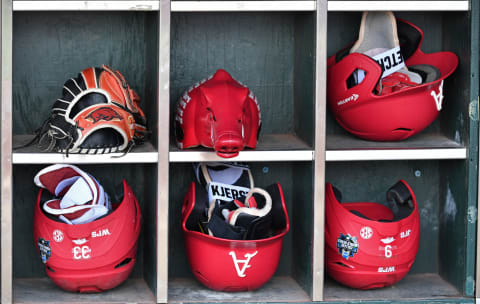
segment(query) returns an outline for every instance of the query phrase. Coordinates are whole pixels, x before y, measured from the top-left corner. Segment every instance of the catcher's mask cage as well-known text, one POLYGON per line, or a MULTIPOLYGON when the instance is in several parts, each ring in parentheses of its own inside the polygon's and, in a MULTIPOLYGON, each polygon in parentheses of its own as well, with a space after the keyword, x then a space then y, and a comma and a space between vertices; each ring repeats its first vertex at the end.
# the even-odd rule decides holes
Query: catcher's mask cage
POLYGON ((253 93, 245 86, 236 80, 224 70, 220 69, 213 75, 192 86, 181 96, 177 104, 175 120, 175 132, 177 145, 181 149, 199 146, 213 148, 220 157, 229 158, 237 156, 244 147, 256 148, 257 141, 261 125, 261 117, 259 104, 253 93))
MULTIPOLYGON (((280 184, 274 184, 264 190, 268 193, 272 200, 272 213, 276 214, 270 218, 271 224, 271 233, 259 239, 229 239, 210 235, 204 231, 202 221, 205 217, 205 208, 208 208, 208 195, 204 188, 196 182, 192 182, 184 199, 182 210, 182 227, 184 235, 187 257, 193 273, 200 282, 209 288, 221 291, 244 291, 257 289, 267 282, 273 275, 278 265, 281 252, 283 237, 289 230, 289 221, 282 190, 280 184)), ((229 222, 238 221, 241 216, 249 216, 245 209, 237 208, 236 220, 230 217, 229 222)), ((215 233, 219 233, 227 237, 232 231, 226 231, 227 223, 220 229, 216 229, 215 233)), ((260 223, 260 227, 251 231, 263 232, 260 223)), ((245 232, 241 235, 246 238, 251 234, 245 232)))
POLYGON ((408 272, 413 264, 418 250, 420 233, 420 222, 416 198, 411 188, 404 180, 400 180, 387 191, 387 199, 390 203, 391 209, 379 203, 369 202, 363 202, 341 203, 341 193, 329 183, 326 184, 326 206, 325 223, 326 265, 327 273, 335 280, 349 287, 361 289, 368 289, 379 288, 391 285, 401 280, 408 272))
MULTIPOLYGON (((373 58, 359 52, 350 53, 351 45, 330 57, 327 62, 327 98, 329 107, 339 124, 347 131, 359 137, 370 140, 383 141, 393 141, 405 139, 420 132, 434 121, 442 107, 444 95, 443 90, 444 81, 456 68, 458 64, 458 57, 453 52, 440 52, 428 54, 423 53, 420 48, 423 38, 423 33, 421 29, 405 20, 397 19, 396 25, 394 15, 390 13, 392 18, 394 32, 398 27, 399 50, 393 49, 384 53, 388 60, 373 58), (378 92, 386 69, 404 63, 409 71, 409 75, 415 74, 421 80, 419 84, 408 81, 402 82, 402 78, 394 78, 390 85, 397 86, 398 90, 378 92), (364 78, 359 80, 354 77, 358 71, 363 71, 364 78)), ((367 12, 363 15, 361 29, 368 33, 368 18, 376 18, 373 12, 367 12)), ((361 30, 360 39, 367 39, 361 30)), ((373 32, 379 29, 369 29, 373 32)))
POLYGON ((117 196, 120 203, 113 203, 113 212, 101 218, 86 224, 69 225, 45 214, 42 208, 43 203, 51 199, 53 195, 44 189, 40 189, 34 209, 33 235, 35 244, 45 266, 46 272, 56 285, 66 290, 74 292, 99 292, 113 288, 125 281, 133 269, 136 259, 138 238, 141 226, 141 212, 136 197, 127 182, 123 181, 122 185, 118 190, 117 196))

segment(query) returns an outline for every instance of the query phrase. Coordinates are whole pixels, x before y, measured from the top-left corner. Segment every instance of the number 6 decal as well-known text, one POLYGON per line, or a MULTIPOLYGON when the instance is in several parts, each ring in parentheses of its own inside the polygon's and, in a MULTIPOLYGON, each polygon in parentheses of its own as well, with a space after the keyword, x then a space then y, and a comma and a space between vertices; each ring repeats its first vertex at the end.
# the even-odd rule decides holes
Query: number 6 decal
POLYGON ((390 245, 386 245, 385 248, 385 257, 388 258, 392 257, 392 250, 391 252, 392 246, 390 245))

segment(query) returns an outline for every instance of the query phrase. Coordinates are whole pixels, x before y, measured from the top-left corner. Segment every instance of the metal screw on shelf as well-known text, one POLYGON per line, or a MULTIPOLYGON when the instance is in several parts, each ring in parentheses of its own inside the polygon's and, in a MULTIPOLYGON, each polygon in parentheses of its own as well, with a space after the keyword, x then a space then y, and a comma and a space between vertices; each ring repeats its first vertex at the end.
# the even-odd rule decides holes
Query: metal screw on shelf
POLYGON ((421 175, 421 171, 420 170, 416 170, 414 174, 415 174, 416 177, 420 177, 421 175))
POLYGON ((267 167, 263 167, 262 172, 266 174, 267 173, 269 172, 269 168, 267 167))

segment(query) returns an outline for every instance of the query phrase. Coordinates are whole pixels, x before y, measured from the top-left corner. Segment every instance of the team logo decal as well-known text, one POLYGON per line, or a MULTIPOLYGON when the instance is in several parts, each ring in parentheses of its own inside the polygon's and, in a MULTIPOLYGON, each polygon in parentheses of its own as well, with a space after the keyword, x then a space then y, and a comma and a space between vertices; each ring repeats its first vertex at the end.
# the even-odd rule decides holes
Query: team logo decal
POLYGON ((357 238, 353 237, 349 234, 344 235, 342 232, 337 240, 337 245, 338 251, 342 256, 343 258, 347 259, 354 256, 354 254, 358 253, 358 245, 357 238))
POLYGON ((439 91, 438 94, 433 90, 431 91, 431 95, 434 99, 436 106, 436 107, 439 112, 442 108, 442 104, 444 96, 443 95, 443 80, 442 80, 439 87, 439 91))
POLYGON ((250 262, 251 258, 252 258, 259 252, 257 251, 253 252, 255 253, 247 253, 244 255, 245 259, 241 260, 237 258, 235 252, 232 251, 228 253, 232 257, 235 268, 239 277, 244 277, 246 276, 245 271, 246 269, 251 267, 250 262), (243 267, 240 268, 239 264, 243 264, 243 267))
POLYGON ((122 120, 122 118, 119 113, 116 112, 116 111, 109 107, 101 107, 94 110, 88 114, 85 118, 86 120, 90 121, 94 124, 100 121, 114 121, 114 120, 118 121, 122 120))
POLYGON ((44 263, 46 263, 49 259, 51 256, 51 252, 50 241, 48 241, 40 237, 39 237, 37 245, 38 245, 38 249, 39 249, 43 264, 44 263))
POLYGON ((53 231, 53 240, 56 242, 62 242, 64 238, 63 232, 60 230, 57 229, 53 231))
POLYGON ((371 227, 365 226, 360 231, 360 236, 364 239, 370 239, 373 235, 373 231, 371 227))

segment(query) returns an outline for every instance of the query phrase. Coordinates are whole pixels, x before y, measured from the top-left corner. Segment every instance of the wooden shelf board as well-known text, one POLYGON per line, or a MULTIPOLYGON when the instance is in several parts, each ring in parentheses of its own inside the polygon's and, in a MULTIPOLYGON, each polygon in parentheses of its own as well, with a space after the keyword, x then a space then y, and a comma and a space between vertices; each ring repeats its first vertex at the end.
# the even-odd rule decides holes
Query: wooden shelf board
POLYGON ((426 274, 410 274, 405 277, 399 282, 392 286, 378 289, 368 290, 357 290, 346 287, 336 282, 327 276, 325 281, 324 290, 324 301, 365 301, 367 302, 375 300, 399 300, 403 301, 425 299, 432 300, 461 298, 461 295, 455 287, 444 280, 437 273, 428 273, 426 274))
POLYGON ((397 142, 378 142, 363 140, 350 135, 340 135, 328 134, 326 142, 326 161, 386 160, 444 159, 467 159, 467 151, 466 147, 440 134, 420 134, 406 140, 397 142))
POLYGON ((255 11, 316 11, 316 1, 310 1, 308 1, 171 1, 171 12, 229 12, 236 11, 234 12, 255 11))
POLYGON ((425 1, 421 0, 405 1, 351 1, 335 1, 330 0, 328 3, 328 11, 466 11, 470 10, 470 5, 469 1, 458 0, 448 1, 425 1))
POLYGON ((313 148, 294 135, 288 134, 268 134, 260 137, 256 150, 246 149, 240 152, 238 156, 233 158, 227 159, 217 156, 213 149, 201 148, 195 148, 180 150, 176 145, 172 144, 170 148, 169 156, 170 162, 191 162, 214 161, 313 161, 313 148))
POLYGON ((258 290, 247 292, 220 292, 208 289, 196 280, 192 278, 178 278, 170 279, 168 290, 168 303, 184 303, 207 302, 258 302, 262 303, 267 302, 306 302, 311 301, 306 292, 300 287, 296 281, 289 277, 274 277, 258 290))
MULTIPOLYGON (((39 164, 62 163, 78 164, 101 163, 154 163, 158 162, 158 154, 155 148, 151 142, 147 142, 142 145, 136 146, 128 153, 124 155, 124 153, 114 153, 93 155, 79 154, 69 154, 68 158, 65 154, 60 153, 42 152, 36 145, 14 150, 12 154, 12 160, 13 164, 39 164)), ((19 146, 26 143, 33 138, 33 135, 16 135, 13 139, 13 147, 19 146)))
POLYGON ((128 279, 123 283, 115 288, 101 293, 87 294, 74 293, 65 291, 56 286, 49 278, 24 278, 20 279, 15 279, 13 283, 14 303, 81 303, 155 303, 155 298, 151 290, 143 279, 135 278, 128 279))
POLYGON ((25 1, 21 0, 13 0, 13 11, 159 11, 159 1, 143 0, 131 0, 123 1, 113 0, 99 1, 95 0, 79 1, 74 0, 72 1, 67 0, 61 1, 52 0, 48 1, 36 0, 25 1))

